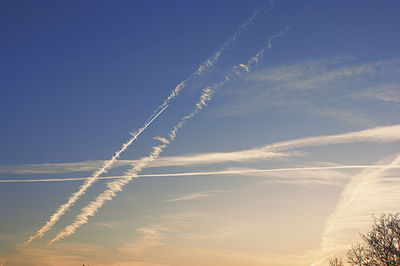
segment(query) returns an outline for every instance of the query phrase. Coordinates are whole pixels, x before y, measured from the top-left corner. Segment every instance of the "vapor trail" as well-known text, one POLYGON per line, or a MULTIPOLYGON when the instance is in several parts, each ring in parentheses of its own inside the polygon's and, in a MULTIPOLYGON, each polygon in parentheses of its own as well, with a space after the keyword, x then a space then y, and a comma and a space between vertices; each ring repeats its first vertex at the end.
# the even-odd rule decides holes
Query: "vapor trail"
MULTIPOLYGON (((125 173, 123 178, 107 184, 108 188, 93 201, 83 208, 72 224, 68 226, 49 242, 52 244, 74 233, 77 229, 88 221, 88 217, 93 215, 103 206, 106 201, 110 201, 115 196, 117 192, 121 191, 125 185, 129 183, 133 178, 137 178, 140 171, 147 165, 159 157, 161 153, 171 142, 175 140, 178 131, 186 122, 188 120, 195 116, 205 106, 217 89, 226 84, 233 76, 241 74, 241 70, 250 71, 250 67, 255 64, 262 58, 265 48, 263 48, 258 51, 259 52, 248 61, 247 65, 241 64, 234 66, 230 72, 225 77, 222 81, 215 84, 204 89, 203 90, 199 100, 194 110, 188 115, 183 117, 169 133, 169 140, 161 137, 157 138, 163 143, 161 145, 155 146, 149 156, 143 157, 129 170, 125 173)), ((282 36, 290 29, 286 27, 278 35, 282 36)), ((269 42, 268 48, 272 47, 269 42)))
POLYGON ((106 172, 119 157, 121 153, 125 151, 132 142, 153 122, 168 106, 167 105, 162 109, 149 121, 133 135, 131 137, 127 142, 123 144, 122 148, 115 153, 110 160, 104 162, 102 167, 96 171, 80 186, 79 190, 70 196, 67 202, 61 205, 57 210, 50 218, 43 227, 39 229, 36 234, 30 237, 24 244, 29 244, 33 240, 38 237, 42 237, 47 231, 49 231, 60 218, 87 190, 98 178, 102 174, 106 172))
MULTIPOLYGON (((244 150, 225 152, 202 153, 177 156, 161 157, 146 167, 149 168, 160 167, 214 164, 228 162, 239 162, 282 159, 294 156, 302 155, 301 151, 296 151, 286 152, 295 149, 305 147, 364 142, 367 143, 388 143, 395 142, 400 140, 400 125, 392 125, 390 126, 378 127, 369 129, 338 134, 334 135, 316 136, 294 139, 286 141, 274 143, 260 147, 244 150)), ((98 163, 97 161, 88 161, 80 163, 48 164, 28 165, 23 165, 20 170, 15 166, 9 171, 2 170, 3 172, 17 174, 28 174, 47 173, 57 174, 61 173, 83 171, 92 169, 98 163), (57 169, 62 166, 62 171, 57 169)), ((135 160, 117 160, 114 165, 124 166, 133 164, 135 160)), ((104 161, 99 161, 100 164, 104 161)))
POLYGON ((400 140, 400 125, 394 125, 388 126, 378 127, 371 129, 340 134, 327 136, 320 136, 297 139, 267 145, 261 148, 262 150, 269 151, 278 151, 287 150, 309 146, 319 146, 333 144, 349 143, 366 142, 377 142, 386 143, 400 140))
MULTIPOLYGON (((137 175, 136 178, 157 177, 168 177, 191 176, 198 176, 221 175, 233 175, 256 174, 286 172, 308 171, 329 170, 337 170, 360 169, 400 169, 400 165, 339 165, 337 166, 306 167, 281 168, 267 169, 246 169, 236 169, 216 171, 198 172, 175 173, 161 174, 151 174, 137 175)), ((81 181, 89 178, 77 177, 79 178, 58 178, 36 179, 16 179, 0 180, 0 183, 25 183, 48 182, 58 182, 77 181, 81 181)), ((99 177, 98 180, 104 180, 121 179, 125 177, 124 175, 120 176, 115 176, 99 177)))
MULTIPOLYGON (((187 83, 195 77, 204 74, 206 70, 212 67, 216 63, 226 50, 228 50, 233 43, 239 36, 243 32, 247 29, 247 27, 253 23, 257 18, 261 12, 263 12, 267 8, 261 8, 254 11, 252 15, 246 22, 242 24, 236 32, 219 48, 215 54, 204 61, 199 65, 198 69, 194 72, 186 79, 181 82, 173 89, 168 97, 160 106, 156 108, 152 116, 150 116, 148 120, 150 120, 157 112, 159 110, 165 106, 174 98, 186 87, 187 83)), ((268 11, 272 8, 273 3, 272 1, 267 9, 268 11)))
MULTIPOLYGON (((59 219, 86 191, 97 179, 97 177, 106 172, 112 165, 122 152, 125 151, 147 126, 158 117, 159 114, 168 107, 169 102, 179 94, 186 86, 188 82, 196 76, 202 75, 205 71, 207 69, 213 66, 221 56, 230 46, 247 27, 249 25, 257 18, 260 12, 265 9, 257 9, 247 21, 239 27, 239 29, 228 39, 214 55, 201 63, 197 71, 193 73, 186 79, 178 84, 171 92, 167 98, 160 106, 156 108, 152 115, 147 120, 144 127, 140 128, 137 132, 131 132, 132 137, 127 142, 123 144, 122 148, 113 156, 111 160, 105 162, 102 168, 93 173, 92 178, 87 180, 86 183, 81 186, 79 190, 72 195, 65 204, 61 205, 55 213, 50 218, 42 228, 33 236, 28 239, 25 243, 28 244, 37 237, 42 237, 44 233, 50 230, 59 219)), ((267 9, 270 10, 271 6, 267 9)))
POLYGON ((174 140, 178 129, 182 127, 184 123, 184 121, 192 117, 197 112, 197 107, 193 112, 181 119, 181 120, 170 132, 169 136, 169 140, 159 137, 158 139, 163 143, 160 145, 154 146, 149 156, 140 158, 136 164, 129 170, 125 172, 122 178, 115 181, 107 184, 108 190, 107 188, 104 192, 97 196, 95 200, 91 202, 82 209, 80 214, 77 216, 72 224, 68 226, 62 231, 53 239, 51 240, 49 244, 53 244, 53 243, 62 239, 74 233, 77 229, 88 221, 88 217, 93 215, 103 206, 106 201, 110 201, 115 196, 117 192, 121 191, 125 185, 129 183, 133 178, 137 178, 140 171, 149 163, 153 161, 158 158, 162 151, 167 147, 170 142, 174 140))
POLYGON ((379 215, 385 213, 395 213, 399 211, 400 192, 400 182, 398 172, 389 171, 390 169, 399 167, 400 161, 400 155, 396 155, 389 158, 385 158, 380 164, 384 163, 386 167, 362 171, 353 177, 345 187, 340 197, 340 199, 333 213, 328 218, 322 236, 322 240, 317 260, 313 265, 319 265, 325 262, 330 257, 343 252, 349 248, 352 242, 359 237, 359 234, 364 232, 370 228, 371 214, 379 215))

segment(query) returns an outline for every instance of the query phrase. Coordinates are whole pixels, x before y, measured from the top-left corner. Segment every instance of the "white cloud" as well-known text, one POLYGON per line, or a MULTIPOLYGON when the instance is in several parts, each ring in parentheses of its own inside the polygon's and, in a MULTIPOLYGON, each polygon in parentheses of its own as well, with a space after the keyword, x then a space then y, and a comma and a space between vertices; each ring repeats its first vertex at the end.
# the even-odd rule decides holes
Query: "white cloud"
POLYGON ((399 178, 400 172, 398 168, 390 168, 390 166, 400 166, 400 156, 396 155, 385 159, 377 164, 389 166, 389 168, 371 169, 366 169, 351 178, 350 182, 345 186, 335 210, 328 218, 323 233, 321 248, 318 254, 315 265, 318 265, 325 262, 328 257, 341 253, 348 249, 353 242, 360 238, 359 233, 363 233, 370 229, 372 220, 371 217, 372 214, 378 215, 389 212, 396 213, 400 211, 399 203, 400 201, 400 183, 399 178))
MULTIPOLYGON (((400 125, 391 125, 393 126, 380 127, 364 130, 333 135, 309 137, 274 143, 262 147, 239 151, 195 154, 191 154, 183 156, 176 156, 160 158, 151 162, 147 167, 149 168, 154 167, 179 166, 210 164, 232 162, 252 162, 264 160, 280 160, 304 154, 298 151, 289 151, 292 150, 307 147, 339 144, 348 143, 360 143, 364 142, 377 143, 388 143, 400 140, 400 125)), ((192 175, 204 175, 204 173, 191 172, 191 173, 168 174, 148 175, 146 176, 169 176, 192 175)), ((211 171, 207 174, 238 174, 231 171, 231 173, 227 172, 223 173, 217 171, 213 173, 211 171)), ((118 179, 122 177, 105 177, 104 179, 118 179)), ((40 180, 33 180, 30 182, 40 182, 40 180)), ((75 178, 75 180, 81 180, 81 178, 75 178)), ((8 179, 2 182, 9 182, 8 179)), ((49 167, 46 164, 45 168, 49 167)), ((74 180, 72 178, 68 180, 74 180)))
MULTIPOLYGON (((244 162, 258 160, 282 160, 294 156, 300 156, 303 154, 299 152, 272 152, 249 150, 240 151, 227 153, 213 153, 191 154, 183 156, 178 156, 162 157, 150 163, 146 168, 177 166, 182 166, 208 164, 231 162, 244 162)), ((88 171, 93 171, 102 165, 104 161, 97 160, 95 161, 89 161, 70 163, 56 163, 36 164, 14 165, 8 165, 0 166, 0 173, 19 174, 36 174, 40 173, 45 174, 55 174, 88 171)), ((130 166, 137 163, 137 160, 119 160, 115 162, 114 167, 130 166)))
MULTIPOLYGON (((298 167, 286 168, 255 169, 253 168, 229 168, 222 170, 215 171, 197 172, 170 173, 166 174, 156 174, 138 175, 137 178, 154 177, 180 177, 187 176, 234 175, 268 177, 268 180, 260 181, 262 183, 287 182, 285 183, 295 182, 297 183, 302 180, 309 182, 316 182, 335 185, 341 183, 342 179, 349 177, 338 170, 367 169, 400 168, 400 166, 389 166, 391 167, 372 165, 340 165, 336 164, 331 166, 298 167)), ((0 180, 0 183, 48 182, 62 182, 71 181, 84 180, 87 178, 60 178, 48 179, 16 179, 0 180)), ((203 192, 199 193, 191 194, 178 198, 181 200, 186 200, 214 196, 210 193, 217 193, 223 191, 208 191, 208 193, 203 192)), ((114 179, 123 179, 124 176, 110 176, 98 178, 103 180, 114 179)), ((172 201, 179 201, 178 200, 169 200, 172 201)))
POLYGON ((353 114, 359 119, 358 123, 366 125, 372 125, 371 119, 364 107, 366 96, 386 101, 399 101, 398 89, 400 84, 399 74, 400 70, 400 59, 393 59, 364 63, 358 63, 355 59, 342 57, 328 59, 310 60, 274 67, 268 67, 247 75, 245 79, 239 81, 230 89, 225 91, 223 104, 214 109, 214 115, 219 116, 237 115, 263 111, 276 112, 301 112, 324 116, 333 111, 339 113, 347 112, 347 115, 335 119, 343 119, 343 122, 350 123, 349 116, 353 114), (349 95, 359 95, 364 97, 356 97, 349 101, 349 95), (379 90, 389 84, 385 91, 379 90), (377 90, 370 90, 371 86, 377 90))
POLYGON ((120 251, 134 254, 139 255, 143 253, 149 249, 163 245, 163 238, 164 240, 163 232, 168 231, 168 228, 152 225, 154 226, 142 227, 135 230, 143 235, 135 242, 128 243, 117 249, 120 251))
POLYGON ((371 87, 367 88, 363 91, 358 93, 353 94, 352 96, 356 98, 359 97, 365 97, 379 100, 387 102, 391 102, 398 103, 400 102, 400 84, 378 84, 378 85, 371 87))
POLYGON ((188 194, 183 196, 166 200, 166 202, 173 202, 184 201, 200 199, 205 198, 214 197, 218 193, 225 192, 223 191, 213 190, 215 191, 205 191, 188 194))

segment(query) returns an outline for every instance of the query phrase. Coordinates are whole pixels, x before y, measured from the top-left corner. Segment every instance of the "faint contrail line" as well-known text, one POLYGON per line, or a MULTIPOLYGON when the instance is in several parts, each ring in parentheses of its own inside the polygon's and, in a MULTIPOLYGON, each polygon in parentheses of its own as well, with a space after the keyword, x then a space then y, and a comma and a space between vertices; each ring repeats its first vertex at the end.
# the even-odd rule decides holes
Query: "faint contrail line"
POLYGON ((92 176, 93 178, 88 180, 81 188, 68 199, 68 202, 60 206, 57 210, 40 230, 33 236, 28 239, 25 243, 28 244, 37 237, 42 237, 44 233, 51 229, 52 227, 67 210, 76 202, 97 179, 97 177, 106 172, 112 165, 122 152, 126 150, 143 130, 167 107, 170 101, 178 95, 185 88, 187 84, 193 77, 201 75, 205 72, 206 69, 212 67, 220 57, 229 47, 246 28, 256 19, 258 15, 263 9, 257 9, 252 15, 221 47, 212 57, 201 63, 197 71, 193 73, 186 79, 178 84, 175 89, 173 89, 168 97, 160 106, 156 108, 152 115, 148 119, 145 124, 137 133, 133 132, 131 134, 132 136, 112 158, 112 159, 106 162, 101 169, 97 170, 92 176))
MULTIPOLYGON (((256 55, 251 58, 248 61, 247 65, 242 64, 232 67, 232 71, 228 73, 222 81, 204 89, 203 90, 200 99, 195 108, 189 115, 183 117, 174 128, 170 131, 169 140, 160 137, 158 138, 163 144, 153 147, 153 150, 149 156, 141 158, 138 163, 125 173, 124 178, 107 184, 108 188, 93 201, 91 202, 82 209, 80 214, 76 217, 73 223, 65 228, 56 237, 51 240, 49 244, 52 244, 74 233, 77 229, 88 221, 88 217, 93 215, 103 206, 106 201, 110 201, 115 196, 117 192, 121 191, 125 185, 129 183, 133 178, 137 178, 139 172, 149 163, 157 159, 163 150, 167 147, 169 143, 175 140, 177 132, 185 123, 199 112, 205 106, 207 102, 211 100, 211 96, 214 94, 215 90, 226 84, 234 75, 239 75, 241 74, 240 70, 245 69, 248 73, 251 66, 258 63, 258 61, 262 58, 265 48, 261 48, 256 55)), ((285 27, 278 35, 277 37, 284 35, 290 28, 285 27)), ((268 42, 268 48, 271 48, 271 42, 268 42)))
MULTIPOLYGON (((223 54, 233 43, 237 39, 241 33, 245 31, 250 24, 258 17, 261 12, 265 10, 265 6, 264 8, 256 9, 248 20, 240 26, 238 30, 217 50, 214 55, 202 62, 196 71, 192 73, 189 77, 181 82, 173 89, 168 97, 160 106, 156 108, 152 116, 150 116, 148 120, 160 109, 166 105, 184 89, 189 81, 193 79, 194 77, 202 75, 206 70, 214 65, 223 54)), ((268 12, 274 4, 272 1, 269 8, 268 6, 268 12)))
POLYGON ((343 190, 335 209, 328 217, 322 235, 322 239, 319 252, 315 258, 316 262, 311 265, 313 266, 325 263, 329 257, 336 255, 348 249, 353 241, 370 226, 370 219, 372 214, 379 215, 383 213, 394 213, 399 211, 398 203, 400 199, 400 181, 397 174, 394 175, 387 172, 388 169, 398 167, 400 163, 400 155, 397 154, 383 159, 378 163, 384 163, 388 168, 361 171, 360 173, 352 177, 343 190))
POLYGON ((87 190, 98 178, 102 174, 106 172, 119 157, 121 153, 125 151, 132 142, 153 122, 168 106, 167 105, 162 109, 135 134, 125 143, 123 144, 122 148, 115 153, 111 159, 103 163, 103 167, 94 172, 92 176, 86 179, 86 181, 80 187, 78 191, 73 194, 69 197, 67 202, 61 205, 57 210, 43 226, 38 230, 36 234, 30 237, 24 244, 29 244, 33 240, 38 237, 42 237, 47 231, 49 231, 60 218, 87 190))
MULTIPOLYGON (((301 138, 278 142, 255 148, 244 150, 225 152, 220 152, 193 154, 178 156, 162 157, 152 163, 148 167, 152 168, 157 167, 180 166, 210 164, 228 162, 240 162, 265 159, 270 160, 292 156, 302 155, 297 151, 289 152, 281 152, 300 148, 316 146, 331 145, 349 143, 358 143, 362 142, 369 143, 390 143, 400 140, 400 125, 393 125, 389 126, 379 127, 343 133, 334 135, 316 136, 301 138)), ((29 174, 45 173, 58 174, 68 172, 84 171, 92 168, 86 168, 95 164, 101 164, 105 161, 85 161, 87 162, 75 163, 53 164, 22 165, 22 171, 11 170, 5 173, 29 174), (58 171, 56 167, 63 167, 64 171, 58 171), (46 170, 40 170, 42 166, 46 170)), ((127 160, 119 161, 117 160, 114 165, 123 166, 134 163, 134 160, 127 160)))
MULTIPOLYGON (((271 169, 248 169, 226 170, 217 171, 199 172, 174 173, 162 174, 149 174, 137 175, 136 179, 137 178, 156 177, 168 177, 191 176, 197 176, 220 175, 239 175, 257 173, 289 172, 313 170, 335 170, 358 169, 400 169, 400 165, 341 165, 339 166, 332 166, 310 167, 279 168, 271 169)), ((0 180, 0 183, 21 183, 44 182, 56 182, 77 181, 81 181, 89 178, 85 178, 79 177, 77 178, 61 178, 39 179, 16 179, 0 180)), ((122 179, 126 176, 117 176, 99 177, 98 180, 122 179)))

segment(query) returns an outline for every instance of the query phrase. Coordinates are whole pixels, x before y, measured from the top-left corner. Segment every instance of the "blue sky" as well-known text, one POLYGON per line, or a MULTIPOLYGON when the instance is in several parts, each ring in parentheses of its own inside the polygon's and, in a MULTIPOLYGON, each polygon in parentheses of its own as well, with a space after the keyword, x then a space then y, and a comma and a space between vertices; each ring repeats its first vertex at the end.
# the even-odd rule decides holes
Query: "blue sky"
POLYGON ((337 1, 333 2, 309 1, 145 1, 70 1, 66 2, 36 1, 3 1, 0 5, 0 87, 0 182, 0 195, 2 223, 0 230, 0 265, 20 265, 22 261, 35 265, 70 265, 75 263, 99 265, 189 265, 193 259, 204 265, 309 265, 342 253, 361 231, 368 228, 371 213, 397 212, 399 129, 400 76, 398 3, 394 1, 337 1), (185 88, 168 103, 167 107, 100 177, 117 177, 121 179, 97 180, 51 228, 28 245, 22 245, 41 228, 49 218, 96 170, 128 141, 131 132, 140 129, 182 80, 185 88), (49 242, 63 232, 96 196, 120 180, 158 145, 163 145, 158 136, 169 140, 159 157, 138 171, 138 175, 151 175, 130 181, 92 217, 71 234, 49 246, 49 242), (186 121, 174 139, 168 135, 182 118, 186 121), (203 72, 198 69, 208 59, 214 60, 203 72), (71 179, 61 182, 38 182, 45 179, 71 179), (197 113, 188 119, 183 118, 197 108, 197 113), (32 180, 28 183, 15 181, 32 180))

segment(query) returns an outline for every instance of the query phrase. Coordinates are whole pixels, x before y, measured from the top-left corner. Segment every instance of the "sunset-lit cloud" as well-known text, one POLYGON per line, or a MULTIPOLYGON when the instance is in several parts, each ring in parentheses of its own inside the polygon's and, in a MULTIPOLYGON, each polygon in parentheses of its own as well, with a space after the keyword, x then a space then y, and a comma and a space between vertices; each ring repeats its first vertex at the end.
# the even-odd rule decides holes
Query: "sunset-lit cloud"
MULTIPOLYGON (((397 76, 400 71, 400 60, 396 58, 371 62, 358 62, 352 57, 334 57, 333 58, 313 59, 295 63, 261 69, 251 74, 244 80, 225 92, 228 104, 215 107, 215 116, 236 115, 268 111, 279 112, 296 112, 300 111, 314 115, 336 117, 330 113, 337 113, 336 118, 350 124, 373 125, 373 121, 361 108, 355 108, 354 101, 363 103, 367 98, 396 103, 399 98, 399 89, 400 81, 397 76), (336 104, 339 99, 342 103, 339 109, 336 104)), ((356 107, 360 107, 357 103, 356 107)))
POLYGON ((225 192, 223 191, 201 191, 203 192, 198 192, 189 194, 179 197, 166 200, 166 202, 176 202, 183 201, 200 199, 205 198, 214 197, 218 193, 225 192))
MULTIPOLYGON (((218 60, 221 56, 238 37, 240 33, 246 30, 248 26, 256 19, 258 15, 263 9, 260 9, 255 11, 251 17, 225 42, 215 54, 202 63, 200 65, 197 71, 193 73, 186 79, 180 82, 171 92, 161 105, 156 108, 151 116, 147 120, 144 126, 133 132, 131 132, 131 138, 121 146, 123 147, 115 153, 110 160, 104 162, 103 166, 95 171, 88 179, 86 179, 84 184, 80 186, 79 190, 74 193, 68 198, 67 202, 59 206, 57 210, 51 215, 49 220, 32 236, 25 242, 28 244, 38 237, 42 237, 47 231, 49 231, 65 212, 69 210, 82 195, 86 193, 87 189, 93 185, 100 175, 107 172, 107 171, 119 157, 137 138, 168 106, 169 103, 177 96, 178 96, 191 80, 195 76, 202 75, 206 69, 211 68, 218 60)), ((196 106, 196 110, 178 124, 171 132, 172 136, 171 139, 175 138, 176 130, 180 128, 184 120, 189 119, 206 104, 206 102, 210 100, 213 93, 209 88, 204 89, 199 102, 196 106)), ((153 153, 160 152, 154 149, 153 153)), ((254 57, 257 61, 258 54, 254 57)), ((168 144, 163 141, 160 139, 164 144, 168 144)))
POLYGON ((399 213, 400 189, 400 69, 397 4, 338 0, 334 2, 307 1, 228 1, 150 2, 126 1, 118 4, 108 1, 95 4, 90 1, 71 4, 60 2, 56 4, 1 2, 2 64, 7 71, 1 78, 0 144, 0 266, 38 265, 157 266, 215 265, 284 266, 326 265, 334 255, 346 260, 346 250, 371 228, 374 216, 399 213))
MULTIPOLYGON (((295 156, 301 156, 305 154, 299 151, 289 151, 304 147, 330 145, 346 143, 358 143, 362 142, 379 143, 386 143, 395 142, 400 140, 400 125, 391 125, 393 126, 379 127, 369 129, 328 136, 318 136, 279 142, 252 149, 229 152, 220 152, 193 154, 189 154, 182 156, 175 156, 161 157, 148 164, 147 168, 177 166, 184 166, 210 164, 232 162, 247 162, 267 160, 283 160, 295 156)), ((88 161, 88 162, 64 164, 46 164, 11 166, 6 171, 7 167, 2 168, 4 172, 18 173, 20 171, 27 173, 38 173, 42 172, 49 173, 58 173, 80 171, 83 166, 90 167, 100 163, 97 161, 88 161), (61 167, 62 170, 57 170, 61 167)), ((123 160, 116 163, 119 167, 138 163, 134 160, 123 160)))
MULTIPOLYGON (((151 162, 155 161, 169 144, 175 140, 178 130, 182 128, 187 121, 192 118, 207 105, 215 91, 219 89, 223 86, 230 80, 232 76, 236 76, 241 74, 236 71, 237 67, 233 65, 232 70, 226 74, 223 80, 210 87, 203 88, 200 98, 192 112, 181 118, 179 122, 170 130, 168 140, 161 137, 157 137, 162 143, 161 145, 153 146, 152 151, 149 155, 140 159, 136 164, 132 165, 132 168, 125 172, 123 178, 117 180, 107 184, 108 189, 107 189, 82 209, 80 214, 75 218, 74 222, 63 230, 54 238, 49 242, 52 244, 70 235, 75 233, 77 229, 88 222, 88 216, 94 216, 97 211, 103 206, 105 202, 113 199, 116 195, 116 193, 122 191, 124 186, 130 182, 133 178, 137 178, 139 172, 151 162)), ((263 47, 253 56, 248 61, 246 71, 259 62, 262 57, 265 48, 263 47)), ((286 32, 281 30, 280 36, 286 32)), ((58 211, 55 216, 59 216, 58 211)), ((30 242, 31 238, 27 241, 30 242)))
POLYGON ((327 258, 340 254, 346 251, 354 241, 360 239, 359 233, 364 233, 370 228, 373 214, 379 216, 385 213, 396 213, 400 210, 398 204, 400 197, 398 192, 400 188, 399 176, 400 172, 398 168, 390 168, 390 166, 400 166, 400 156, 394 155, 379 162, 378 165, 383 165, 389 167, 378 169, 366 169, 351 178, 348 184, 345 186, 335 210, 327 219, 322 237, 321 250, 319 254, 319 259, 316 260, 316 266, 326 262, 327 258))
POLYGON ((34 240, 34 239, 42 237, 47 231, 49 231, 65 212, 69 210, 75 203, 96 181, 101 174, 106 173, 115 161, 119 158, 120 154, 124 152, 133 142, 168 106, 167 104, 155 115, 126 142, 122 146, 122 148, 115 153, 110 160, 104 162, 102 167, 96 170, 89 178, 85 179, 85 182, 79 188, 79 189, 68 198, 67 202, 59 206, 57 210, 52 214, 47 222, 33 235, 24 243, 28 244, 34 240))

